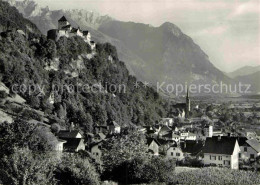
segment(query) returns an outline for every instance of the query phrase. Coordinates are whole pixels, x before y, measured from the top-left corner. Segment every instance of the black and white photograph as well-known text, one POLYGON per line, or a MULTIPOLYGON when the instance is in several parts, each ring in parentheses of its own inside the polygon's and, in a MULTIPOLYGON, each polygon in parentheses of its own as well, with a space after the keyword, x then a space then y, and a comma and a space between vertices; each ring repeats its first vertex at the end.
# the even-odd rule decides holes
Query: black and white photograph
POLYGON ((0 0, 0 185, 260 185, 260 0, 0 0))

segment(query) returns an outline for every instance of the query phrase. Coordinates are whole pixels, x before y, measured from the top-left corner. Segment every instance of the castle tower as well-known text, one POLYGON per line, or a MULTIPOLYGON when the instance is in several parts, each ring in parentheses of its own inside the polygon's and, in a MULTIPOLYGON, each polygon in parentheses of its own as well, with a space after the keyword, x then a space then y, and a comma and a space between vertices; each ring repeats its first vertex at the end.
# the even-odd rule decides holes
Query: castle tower
POLYGON ((185 112, 186 112, 185 114, 185 118, 189 118, 190 106, 190 102, 189 93, 189 89, 187 89, 186 102, 186 108, 185 112))
POLYGON ((67 20, 65 16, 61 17, 58 21, 58 29, 61 29, 62 27, 70 25, 69 21, 67 20))

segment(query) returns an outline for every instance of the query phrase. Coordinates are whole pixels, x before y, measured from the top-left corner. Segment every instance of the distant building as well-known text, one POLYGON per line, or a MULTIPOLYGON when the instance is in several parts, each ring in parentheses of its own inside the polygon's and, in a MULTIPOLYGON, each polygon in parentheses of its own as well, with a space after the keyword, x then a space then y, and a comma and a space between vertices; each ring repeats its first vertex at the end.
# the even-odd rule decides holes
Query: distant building
POLYGON ((240 148, 239 156, 239 160, 242 161, 254 161, 256 157, 258 157, 260 154, 260 145, 259 141, 253 139, 249 140, 245 137, 236 137, 237 140, 240 148))
POLYGON ((237 139, 235 138, 223 136, 224 137, 219 136, 215 137, 213 136, 212 138, 208 137, 207 139, 206 137, 205 145, 203 149, 203 155, 204 153, 203 161, 204 165, 214 165, 222 167, 227 167, 233 169, 238 169, 239 167, 239 153, 240 151, 237 139))
POLYGON ((58 139, 58 141, 55 148, 56 151, 62 152, 64 147, 64 143, 68 142, 66 140, 58 139))
POLYGON ((184 141, 186 142, 182 142, 178 145, 179 144, 174 144, 169 147, 167 151, 167 158, 172 158, 178 160, 178 161, 182 160, 186 157, 197 157, 198 154, 201 153, 201 152, 203 148, 203 142, 201 141, 184 141))
POLYGON ((64 151, 71 152, 78 152, 80 150, 85 150, 84 138, 83 140, 82 136, 79 131, 69 129, 71 130, 61 130, 57 135, 59 139, 67 141, 63 144, 64 151))
POLYGON ((100 162, 101 160, 102 152, 101 150, 102 142, 96 142, 98 143, 93 143, 90 148, 90 151, 93 157, 96 161, 96 162, 100 162))
POLYGON ((162 118, 159 123, 159 124, 168 126, 172 126, 174 122, 174 118, 162 118))
POLYGON ((148 152, 152 153, 154 155, 159 155, 159 148, 160 144, 157 140, 152 138, 148 138, 147 141, 148 148, 148 152))
POLYGON ((64 143, 64 151, 71 152, 77 152, 81 150, 85 150, 85 147, 84 140, 80 138, 68 138, 66 141, 66 143, 64 143))
POLYGON ((173 141, 177 143, 179 143, 181 138, 180 136, 171 131, 172 132, 166 133, 166 134, 161 136, 161 138, 162 138, 168 141, 173 141))
POLYGON ((207 137, 212 137, 213 135, 213 126, 211 125, 206 125, 203 130, 204 131, 204 135, 207 137))
POLYGON ((183 140, 194 140, 194 142, 197 138, 197 135, 193 133, 189 132, 182 132, 184 133, 180 133, 180 139, 183 140))
POLYGON ((61 130, 61 132, 60 130, 58 134, 57 132, 57 136, 62 139, 75 138, 82 138, 82 136, 80 132, 76 130, 61 130))
POLYGON ((160 137, 169 133, 172 131, 171 128, 165 125, 163 125, 159 128, 158 133, 158 134, 160 137))
POLYGON ((166 157, 172 159, 177 159, 175 160, 180 161, 184 159, 185 157, 184 152, 183 154, 182 150, 180 146, 176 144, 174 144, 170 146, 167 151, 166 157))
POLYGON ((121 128, 119 124, 114 121, 109 121, 108 124, 108 130, 110 134, 119 134, 121 132, 121 128))
POLYGON ((107 135, 105 135, 101 132, 99 133, 94 136, 94 140, 96 141, 100 141, 105 140, 106 136, 107 135))
POLYGON ((189 88, 187 91, 186 99, 186 103, 178 103, 174 105, 174 108, 176 108, 180 110, 182 112, 179 114, 182 118, 182 113, 185 112, 185 118, 189 119, 187 118, 189 118, 189 113, 191 108, 190 107, 190 103, 189 92, 189 88))

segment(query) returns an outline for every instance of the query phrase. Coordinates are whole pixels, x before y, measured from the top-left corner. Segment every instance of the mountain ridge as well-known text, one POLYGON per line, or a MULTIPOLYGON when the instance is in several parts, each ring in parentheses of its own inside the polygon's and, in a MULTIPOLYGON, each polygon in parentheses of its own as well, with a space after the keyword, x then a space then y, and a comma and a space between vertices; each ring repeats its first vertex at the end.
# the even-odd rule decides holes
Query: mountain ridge
POLYGON ((256 72, 260 71, 260 65, 256 66, 244 66, 232 72, 227 73, 227 75, 231 77, 231 78, 235 78, 239 76, 244 76, 252 74, 256 72))
MULTIPOLYGON (((127 22, 118 21, 108 16, 102 17, 96 17, 96 19, 88 19, 89 15, 84 15, 83 12, 87 12, 89 11, 70 10, 67 12, 63 10, 57 10, 51 11, 45 8, 49 12, 41 13, 37 16, 34 14, 27 17, 36 24, 43 33, 46 33, 48 29, 52 29, 57 27, 57 20, 63 15, 67 16, 71 21, 73 16, 74 23, 78 24, 81 28, 90 30, 94 40, 101 43, 109 42, 117 47, 119 60, 124 61, 130 73, 134 75, 141 81, 147 81, 153 84, 160 82, 165 82, 168 84, 184 83, 207 84, 214 84, 222 81, 226 83, 233 83, 233 81, 211 63, 208 56, 190 37, 186 35, 175 25, 169 22, 164 23, 158 27, 155 27, 141 23, 127 22)), ((15 3, 15 6, 20 6, 20 12, 24 12, 25 7, 15 3)), ((27 4, 31 0, 26 0, 27 4)))

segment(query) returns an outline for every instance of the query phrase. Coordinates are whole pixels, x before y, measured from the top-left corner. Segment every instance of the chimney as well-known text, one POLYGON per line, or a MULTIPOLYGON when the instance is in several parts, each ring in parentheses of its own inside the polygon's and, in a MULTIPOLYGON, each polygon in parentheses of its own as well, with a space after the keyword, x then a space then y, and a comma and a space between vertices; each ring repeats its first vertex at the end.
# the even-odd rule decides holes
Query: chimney
POLYGON ((71 124, 69 128, 69 132, 71 132, 74 128, 74 123, 72 121, 71 124))

